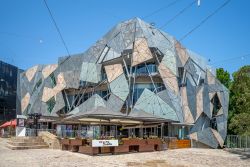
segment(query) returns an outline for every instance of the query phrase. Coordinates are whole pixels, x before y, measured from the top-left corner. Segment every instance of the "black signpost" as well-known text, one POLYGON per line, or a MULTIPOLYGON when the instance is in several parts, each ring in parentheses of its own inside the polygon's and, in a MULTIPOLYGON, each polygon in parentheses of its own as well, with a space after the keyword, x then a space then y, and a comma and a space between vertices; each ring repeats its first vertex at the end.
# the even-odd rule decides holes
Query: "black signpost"
POLYGON ((33 126, 35 130, 35 135, 38 136, 37 130, 38 128, 38 120, 40 119, 41 115, 40 113, 32 113, 27 115, 30 117, 28 118, 33 119, 33 126))

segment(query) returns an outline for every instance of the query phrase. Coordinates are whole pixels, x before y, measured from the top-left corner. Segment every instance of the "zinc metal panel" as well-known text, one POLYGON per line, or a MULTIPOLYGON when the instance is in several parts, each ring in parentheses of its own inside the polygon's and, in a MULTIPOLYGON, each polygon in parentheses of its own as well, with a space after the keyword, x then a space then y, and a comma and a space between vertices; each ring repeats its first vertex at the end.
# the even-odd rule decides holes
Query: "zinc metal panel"
POLYGON ((122 108, 123 104, 124 106, 124 101, 120 99, 120 98, 113 94, 112 93, 107 101, 107 108, 112 110, 116 112, 120 112, 122 108))
POLYGON ((83 81, 94 83, 98 83, 100 80, 100 72, 101 68, 98 66, 101 66, 94 63, 91 63, 83 62, 81 66, 82 66, 81 72, 80 75, 80 80, 83 81))
POLYGON ((134 106, 134 108, 139 109, 137 110, 142 110, 149 113, 162 118, 169 119, 175 121, 179 121, 175 111, 166 103, 159 97, 148 89, 144 89, 143 93, 141 95, 134 106))
POLYGON ((211 128, 207 128, 201 131, 197 132, 198 141, 209 146, 213 148, 217 148, 219 143, 218 142, 214 136, 212 132, 211 128))
POLYGON ((110 88, 112 93, 120 98, 124 101, 126 100, 129 93, 129 89, 127 81, 124 74, 122 74, 110 83, 110 88))

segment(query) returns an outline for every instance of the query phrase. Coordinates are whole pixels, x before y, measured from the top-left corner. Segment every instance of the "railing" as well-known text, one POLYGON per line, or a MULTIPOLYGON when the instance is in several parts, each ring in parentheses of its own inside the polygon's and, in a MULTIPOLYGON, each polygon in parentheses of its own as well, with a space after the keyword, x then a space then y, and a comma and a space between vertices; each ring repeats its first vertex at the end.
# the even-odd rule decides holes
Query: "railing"
POLYGON ((77 137, 82 138, 95 138, 93 139, 99 138, 103 138, 116 137, 116 135, 115 131, 106 131, 106 132, 101 134, 101 133, 98 132, 100 131, 90 130, 59 130, 61 131, 57 131, 57 136, 63 138, 67 137, 68 138, 73 138, 77 137))
POLYGON ((36 129, 38 130, 34 129, 26 128, 26 136, 36 136, 36 130, 38 135, 39 132, 47 131, 45 132, 49 132, 56 135, 56 130, 54 129, 36 129))
POLYGON ((228 135, 226 140, 226 144, 227 148, 238 148, 243 149, 250 148, 250 136, 246 136, 232 135, 228 135))
MULTIPOLYGON (((84 138, 103 138, 116 137, 115 131, 106 131, 105 133, 101 134, 100 135, 99 131, 93 130, 65 130, 47 129, 37 129, 37 134, 39 134, 39 132, 43 132, 43 131, 52 133, 53 134, 61 138, 77 138, 75 137, 84 138)), ((26 128, 26 136, 36 136, 36 129, 34 129, 26 128)))
POLYGON ((82 132, 81 130, 59 130, 61 131, 57 131, 57 136, 63 138, 68 137, 69 138, 80 137, 84 137, 85 136, 82 132))

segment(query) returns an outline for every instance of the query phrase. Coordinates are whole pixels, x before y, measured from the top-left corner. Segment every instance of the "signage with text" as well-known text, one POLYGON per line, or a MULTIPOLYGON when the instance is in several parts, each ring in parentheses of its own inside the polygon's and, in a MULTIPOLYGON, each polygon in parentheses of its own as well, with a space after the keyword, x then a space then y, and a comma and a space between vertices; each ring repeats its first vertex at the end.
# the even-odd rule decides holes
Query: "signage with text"
POLYGON ((118 146, 118 140, 92 140, 92 147, 105 147, 114 146, 118 146))

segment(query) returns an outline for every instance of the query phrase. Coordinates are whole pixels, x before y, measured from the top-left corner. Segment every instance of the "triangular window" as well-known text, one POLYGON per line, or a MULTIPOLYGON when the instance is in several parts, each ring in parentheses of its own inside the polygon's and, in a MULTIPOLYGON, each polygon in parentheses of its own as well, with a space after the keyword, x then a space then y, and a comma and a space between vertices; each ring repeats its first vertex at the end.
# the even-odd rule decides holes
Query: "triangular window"
POLYGON ((218 96, 217 94, 217 92, 211 100, 212 105, 213 103, 213 108, 212 117, 215 117, 218 113, 222 106, 221 104, 218 96))

